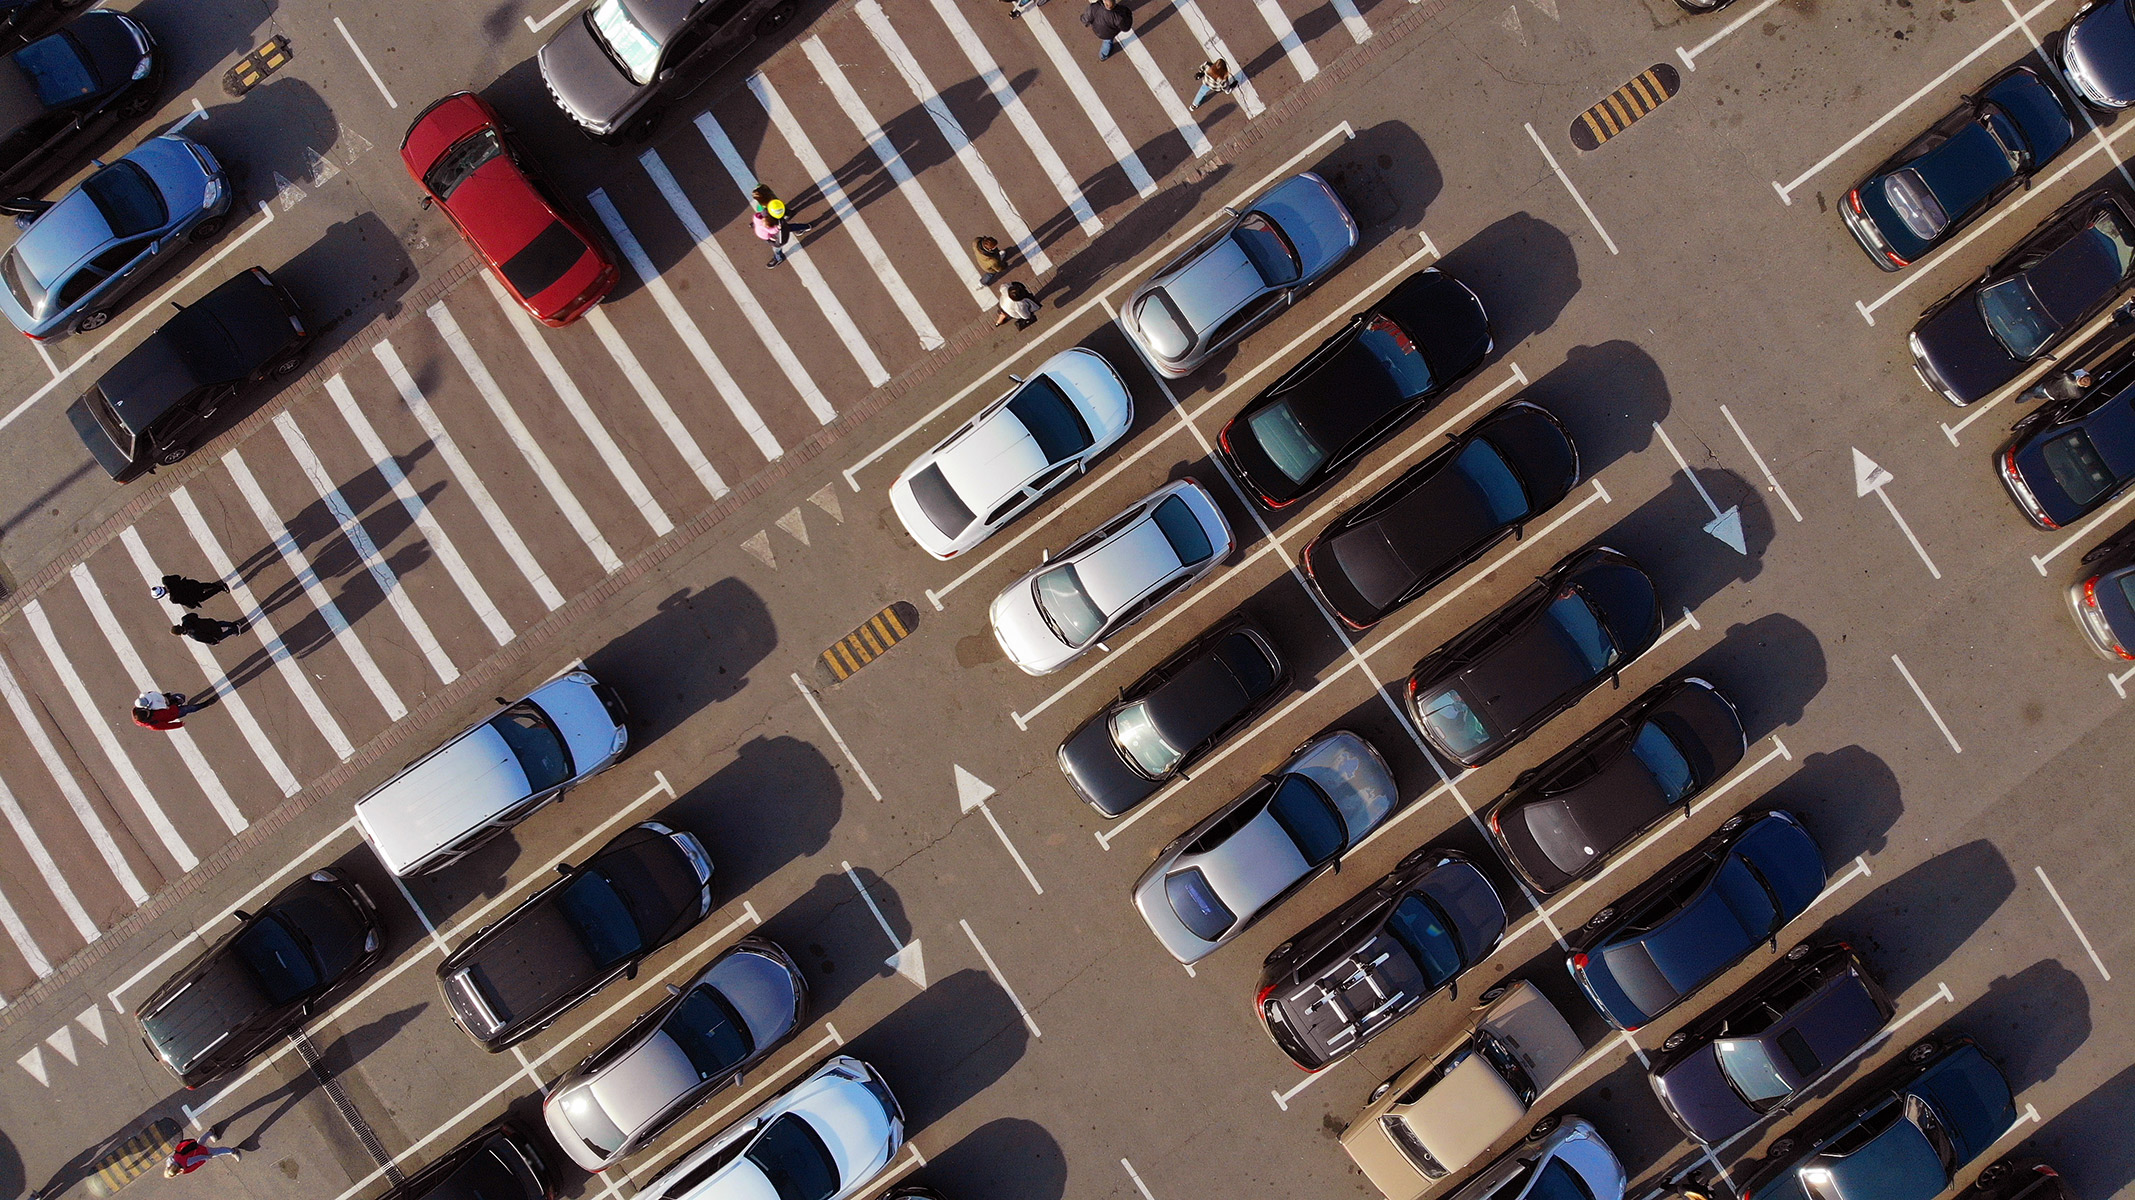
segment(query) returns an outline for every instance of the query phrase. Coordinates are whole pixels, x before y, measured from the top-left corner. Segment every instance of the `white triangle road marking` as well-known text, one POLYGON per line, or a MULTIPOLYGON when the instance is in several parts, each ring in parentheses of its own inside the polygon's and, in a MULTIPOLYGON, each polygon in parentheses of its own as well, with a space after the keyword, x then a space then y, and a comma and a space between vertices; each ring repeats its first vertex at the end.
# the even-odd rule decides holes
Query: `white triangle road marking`
POLYGON ((916 938, 900 948, 885 960, 886 965, 921 988, 926 988, 927 982, 920 940, 916 938))
POLYGON ((74 1044, 71 1027, 62 1025, 44 1040, 48 1044, 71 1064, 79 1065, 74 1044))
POLYGON ((833 486, 828 483, 808 498, 810 502, 832 517, 834 522, 842 524, 842 514, 840 502, 833 486))
POLYGON ((761 530, 740 543, 741 548, 748 552, 770 568, 776 570, 777 564, 770 545, 767 531, 761 530))
POLYGON ((42 1085, 49 1088, 49 1079, 41 1051, 38 1047, 33 1047, 18 1058, 18 1064, 42 1085))
POLYGON ((982 806, 985 800, 996 794, 997 790, 959 765, 952 764, 961 812, 968 813, 982 806))
POLYGON ((92 1005, 74 1018, 84 1029, 95 1037, 99 1043, 108 1045, 108 1035, 100 1007, 92 1005))
POLYGON ((797 506, 778 519, 774 524, 801 542, 804 546, 810 544, 802 512, 797 506))

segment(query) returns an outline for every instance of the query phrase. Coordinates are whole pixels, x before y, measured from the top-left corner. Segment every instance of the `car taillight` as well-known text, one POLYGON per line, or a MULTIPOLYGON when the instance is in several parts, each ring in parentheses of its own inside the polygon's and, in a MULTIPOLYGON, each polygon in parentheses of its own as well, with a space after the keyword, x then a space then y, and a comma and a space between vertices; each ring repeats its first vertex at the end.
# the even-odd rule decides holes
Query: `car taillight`
POLYGON ((1909 265, 1909 261, 1886 249, 1883 252, 1884 256, 1895 266, 1902 267, 1909 265))
POLYGON ((1855 212, 1860 215, 1866 216, 1865 209, 1860 200, 1858 187, 1850 192, 1847 198, 1855 212))
POLYGON ((1500 815, 1498 811, 1492 811, 1489 817, 1488 823, 1491 833, 1502 836, 1502 831, 1500 823, 1500 815))
POLYGON ((1582 971, 1586 968, 1588 961, 1588 957, 1585 953, 1581 952, 1573 955, 1570 963, 1574 971, 1582 971))
POLYGON ((1260 989, 1256 996, 1255 1003, 1256 1010, 1261 1009, 1269 996, 1273 993, 1277 985, 1271 984, 1260 989))
POLYGON ((2084 582, 2082 596, 2085 622, 2101 643, 2124 660, 2135 661, 2135 656, 2122 646, 2105 619, 2097 597, 2097 585, 2100 577, 2094 576, 2084 582))

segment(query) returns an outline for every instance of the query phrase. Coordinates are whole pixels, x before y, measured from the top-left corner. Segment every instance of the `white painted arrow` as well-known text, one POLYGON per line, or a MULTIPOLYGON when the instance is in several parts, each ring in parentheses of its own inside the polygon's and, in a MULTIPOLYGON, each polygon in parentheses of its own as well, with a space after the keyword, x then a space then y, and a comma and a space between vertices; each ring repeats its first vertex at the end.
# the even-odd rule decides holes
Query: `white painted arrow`
POLYGON ((908 943, 901 943, 886 917, 849 862, 841 861, 841 866, 895 949, 885 962, 894 972, 905 977, 920 988, 925 988, 927 983, 920 940, 915 938, 908 943))
POLYGON ((1713 519, 1702 526, 1703 530, 1739 554, 1747 553, 1739 506, 1732 506, 1724 511, 1720 509, 1660 424, 1655 422, 1653 427, 1703 502, 1713 514, 1713 519))
POLYGON ((1852 448, 1853 462, 1856 478, 1857 498, 1863 498, 1872 493, 1879 498, 1934 578, 1940 580, 1941 573, 1884 489, 1894 481, 1894 474, 1876 463, 1856 448, 1852 448))
POLYGON ((952 764, 961 812, 967 815, 975 810, 983 815, 1037 894, 1042 895, 1043 889, 1022 856, 985 803, 986 799, 996 794, 996 790, 959 765, 952 764))

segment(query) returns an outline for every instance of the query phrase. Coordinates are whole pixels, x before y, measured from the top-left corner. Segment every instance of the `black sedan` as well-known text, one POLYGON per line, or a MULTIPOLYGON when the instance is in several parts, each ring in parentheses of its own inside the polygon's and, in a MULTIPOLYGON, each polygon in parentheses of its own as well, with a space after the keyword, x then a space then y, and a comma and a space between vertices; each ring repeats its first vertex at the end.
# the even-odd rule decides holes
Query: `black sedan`
POLYGON ((2073 117, 2057 90, 2032 68, 2020 65, 2003 72, 1867 176, 1839 202, 1842 218, 1871 260, 1884 271, 1896 271, 1919 259, 2016 188, 2021 187, 2072 143, 2076 130, 2073 117))
POLYGON ((507 1120, 475 1134, 386 1192, 379 1200, 553 1200, 555 1193, 553 1173, 530 1135, 514 1121, 507 1120))
POLYGON ((1395 428, 1428 407, 1480 365, 1493 348, 1486 312, 1469 288, 1435 268, 1426 268, 1400 284, 1374 307, 1361 313, 1253 400, 1220 431, 1219 459, 1258 504, 1271 510, 1295 503, 1368 451, 1395 428))
POLYGON ((1505 907, 1488 881, 1465 857, 1454 851, 1425 847, 1409 854, 1390 874, 1275 949, 1265 961, 1255 1006, 1270 1037, 1300 1068, 1314 1072, 1359 1048, 1493 951, 1506 927, 1505 907))
POLYGON ((1673 811, 1687 809, 1694 798, 1739 763, 1748 745, 1735 706, 1707 680, 1686 677, 1663 682, 1544 763, 1516 777, 1510 788, 1486 810, 1485 821, 1492 842, 1506 862, 1534 890, 1547 896, 1594 872, 1612 854, 1673 811))
POLYGON ((2067 28, 2059 50, 2064 77, 2081 99, 2111 113, 2135 105, 2135 15, 2127 0, 2091 0, 2080 8, 2067 28))
POLYGON ((1779 1111, 1876 1036, 1894 1014, 1894 1005, 1845 942, 1834 942, 1819 946, 1799 945, 1733 996, 1668 1036, 1648 1066, 1648 1078, 1664 1110, 1687 1135, 1710 1146, 1721 1143, 1779 1111))
POLYGON ((1105 817, 1120 817, 1187 769, 1268 705, 1289 684, 1289 672, 1267 635, 1242 617, 1234 617, 1207 631, 1136 681, 1065 740, 1058 750, 1059 765, 1077 794, 1105 817))
POLYGON ((265 270, 255 267, 224 282, 195 304, 183 309, 118 361, 68 409, 68 419, 98 464, 117 482, 128 482, 158 466, 182 462, 207 436, 213 418, 252 381, 291 375, 301 364, 311 336, 293 299, 265 270))
POLYGON ((1911 333, 1909 342, 1919 377, 1931 389, 1960 407, 1981 400, 2018 377, 2030 364, 2048 356, 2065 338, 2103 311, 2135 275, 2135 215, 2121 196, 2102 188, 2074 199, 1979 278, 1931 307, 1911 333))
MULTIPOLYGON (((163 84, 164 62, 147 28, 131 15, 95 8, 73 19, 69 24, 14 51, 0 70, 0 196, 13 197, 34 194, 39 183, 79 166, 92 141, 118 124, 142 117, 154 109, 163 84)), ((6 30, 0 27, 0 45, 10 41, 6 30)))
POLYGON ((191 1089, 234 1069, 301 1024, 317 1010, 366 974, 382 956, 382 927, 375 906, 364 890, 337 870, 320 870, 280 891, 258 913, 234 912, 240 925, 160 987, 135 1011, 147 1044, 157 1059, 191 1089))
POLYGON ((1997 454, 1997 469, 2013 500, 2035 526, 2049 530, 2061 528, 2103 507, 2135 479, 2135 360, 2124 354, 2115 354, 2091 369, 2094 381, 2085 391, 2065 399, 2049 401, 2014 425, 2012 438, 1997 454))
POLYGON ((1517 400, 1498 409, 1330 525, 1308 544, 1300 556, 1306 575, 1327 605, 1352 629, 1366 629, 1470 563, 1506 536, 1517 536, 1525 522, 1559 503, 1580 478, 1577 449, 1555 416, 1534 405, 1517 400))
POLYGON ((2109 660, 2135 661, 2135 597, 2135 526, 2128 527, 2083 555, 2083 573, 2069 588, 2067 597, 2079 628, 2095 651, 2109 660))
POLYGON ((696 836, 646 821, 619 834, 582 866, 557 865, 562 877, 453 950, 437 968, 440 988, 454 1021, 486 1050, 496 1053, 533 1034, 618 977, 633 977, 640 961, 685 933, 710 912, 712 863, 696 836))
POLYGON ((1410 717, 1434 751, 1457 764, 1473 768, 1489 761, 1578 700, 1648 648, 1662 632, 1661 607, 1653 581, 1633 559, 1612 548, 1597 546, 1572 553, 1499 609, 1419 661, 1408 679, 1406 694, 1410 717))

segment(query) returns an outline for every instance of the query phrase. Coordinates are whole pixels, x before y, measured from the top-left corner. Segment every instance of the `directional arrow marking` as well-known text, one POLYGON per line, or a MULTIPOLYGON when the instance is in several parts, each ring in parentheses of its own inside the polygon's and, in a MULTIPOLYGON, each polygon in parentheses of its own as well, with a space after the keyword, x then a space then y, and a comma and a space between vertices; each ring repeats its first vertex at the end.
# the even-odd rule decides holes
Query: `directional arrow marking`
POLYGON ((1852 451, 1858 499, 1873 493, 1879 498, 1934 578, 1940 580, 1940 571, 1884 489, 1896 479, 1892 473, 1869 458, 1855 447, 1852 451))
POLYGON ((1702 525, 1703 530, 1739 554, 1747 553, 1739 506, 1732 506, 1722 511, 1692 470, 1663 427, 1656 421, 1653 428, 1678 464, 1682 472, 1706 506, 1714 515, 1712 520, 1702 525))
POLYGON ((996 794, 996 790, 957 764, 952 764, 961 813, 968 815, 975 810, 983 815, 1037 894, 1043 895, 1043 889, 1024 859, 984 801, 996 794))
POLYGON ((883 912, 849 862, 841 861, 841 866, 895 949, 885 962, 894 972, 905 977, 923 990, 927 984, 920 941, 916 937, 908 943, 901 943, 883 912))

